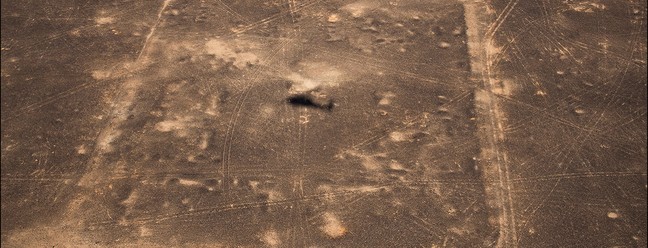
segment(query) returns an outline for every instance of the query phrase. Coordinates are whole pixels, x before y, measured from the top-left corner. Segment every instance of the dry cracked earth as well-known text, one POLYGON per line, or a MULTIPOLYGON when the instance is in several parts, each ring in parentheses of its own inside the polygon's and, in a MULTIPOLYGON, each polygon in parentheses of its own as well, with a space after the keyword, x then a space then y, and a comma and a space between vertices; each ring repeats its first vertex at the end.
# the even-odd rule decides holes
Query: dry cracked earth
POLYGON ((2 247, 647 247, 647 174, 646 1, 618 0, 574 1, 432 0, 300 0, 157 0, 153 1, 22 0, 2 2, 1 145, 2 247))

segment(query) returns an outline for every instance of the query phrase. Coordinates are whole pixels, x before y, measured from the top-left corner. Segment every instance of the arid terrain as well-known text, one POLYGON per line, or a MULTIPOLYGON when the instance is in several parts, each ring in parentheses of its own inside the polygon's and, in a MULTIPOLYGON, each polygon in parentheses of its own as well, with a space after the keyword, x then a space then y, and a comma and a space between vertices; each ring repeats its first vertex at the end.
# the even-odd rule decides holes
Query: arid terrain
POLYGON ((1 145, 2 247, 647 247, 647 144, 646 1, 599 0, 595 1, 341 0, 215 0, 95 1, 84 0, 2 1, 1 92, 1 145))

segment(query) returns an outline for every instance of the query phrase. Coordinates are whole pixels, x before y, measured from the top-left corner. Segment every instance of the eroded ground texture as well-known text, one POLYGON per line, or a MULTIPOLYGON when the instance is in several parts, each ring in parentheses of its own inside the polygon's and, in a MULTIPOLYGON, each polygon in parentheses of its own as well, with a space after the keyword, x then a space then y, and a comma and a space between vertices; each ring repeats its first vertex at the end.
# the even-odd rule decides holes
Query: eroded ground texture
POLYGON ((155 1, 22 0, 2 2, 1 100, 2 108, 2 247, 646 247, 647 154, 646 147, 646 1, 536 1, 298 0, 173 0, 155 1))

